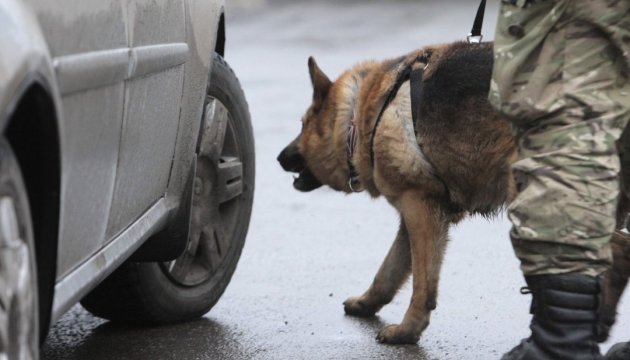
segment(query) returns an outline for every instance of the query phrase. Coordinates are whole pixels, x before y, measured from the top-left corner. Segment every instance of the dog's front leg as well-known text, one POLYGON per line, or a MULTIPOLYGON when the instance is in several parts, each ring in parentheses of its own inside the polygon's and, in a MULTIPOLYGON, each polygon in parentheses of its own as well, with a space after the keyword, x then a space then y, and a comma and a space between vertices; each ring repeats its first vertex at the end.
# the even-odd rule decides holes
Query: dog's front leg
POLYGON ((413 281, 413 292, 410 305, 400 325, 390 325, 381 330, 377 337, 379 341, 392 344, 409 343, 417 343, 422 332, 429 324, 430 313, 435 307, 435 298, 437 294, 437 284, 448 224, 440 211, 428 201, 420 191, 411 190, 404 193, 400 199, 399 208, 409 234, 410 244, 413 281))
POLYGON ((374 278, 372 284, 362 296, 348 298, 343 304, 346 314, 356 316, 372 316, 384 306, 390 302, 409 275, 411 271, 411 261, 409 240, 409 236, 403 220, 401 218, 401 223, 396 237, 386 257, 374 278))

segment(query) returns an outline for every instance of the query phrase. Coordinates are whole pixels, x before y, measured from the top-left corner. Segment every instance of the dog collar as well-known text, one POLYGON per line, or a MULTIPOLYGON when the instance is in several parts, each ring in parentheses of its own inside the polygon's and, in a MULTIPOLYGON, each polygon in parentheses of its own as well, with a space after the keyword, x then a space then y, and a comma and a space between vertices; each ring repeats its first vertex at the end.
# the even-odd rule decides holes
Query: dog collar
POLYGON ((347 160, 349 171, 348 186, 352 192, 362 192, 364 189, 360 185, 359 175, 352 161, 356 144, 356 132, 357 132, 355 120, 355 110, 353 109, 347 134, 347 160))

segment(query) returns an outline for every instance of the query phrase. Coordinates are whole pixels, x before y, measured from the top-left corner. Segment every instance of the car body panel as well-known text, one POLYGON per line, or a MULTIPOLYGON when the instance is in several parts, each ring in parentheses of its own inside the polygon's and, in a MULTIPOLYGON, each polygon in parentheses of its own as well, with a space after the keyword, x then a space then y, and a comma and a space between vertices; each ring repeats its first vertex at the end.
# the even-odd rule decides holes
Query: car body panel
POLYGON ((95 51, 122 48, 126 47, 128 43, 128 17, 127 0, 59 0, 55 1, 37 0, 27 0, 25 1, 36 15, 44 35, 49 46, 50 56, 54 58, 67 55, 86 53, 95 51))
POLYGON ((127 20, 127 5, 117 0, 62 0, 53 2, 30 0, 30 4, 40 23, 52 57, 62 93, 62 137, 61 152, 62 166, 59 246, 57 266, 57 280, 61 279, 104 245, 117 167, 123 118, 125 88, 123 80, 124 49, 128 47, 127 20), (82 86, 71 86, 77 82, 82 86), (109 79, 109 83, 102 81, 109 79))
POLYGON ((58 255, 57 280, 61 279, 79 264, 86 260, 96 251, 104 245, 107 223, 116 175, 124 93, 123 83, 94 90, 63 97, 64 125, 68 130, 65 134, 66 140, 62 147, 62 180, 59 248, 58 255), (86 124, 88 118, 91 124, 86 124), (105 97, 109 101, 102 101, 105 97), (86 103, 92 104, 86 107, 86 103))
POLYGON ((134 0, 129 2, 129 25, 130 48, 135 50, 150 49, 154 51, 138 51, 138 67, 142 70, 141 64, 152 69, 144 75, 128 80, 125 91, 125 110, 117 177, 107 234, 108 239, 114 236, 124 229, 158 199, 164 195, 173 158, 173 154, 179 121, 185 61, 188 60, 188 47, 186 43, 186 28, 184 6, 182 0, 134 0), (173 59, 182 61, 173 63, 173 59))

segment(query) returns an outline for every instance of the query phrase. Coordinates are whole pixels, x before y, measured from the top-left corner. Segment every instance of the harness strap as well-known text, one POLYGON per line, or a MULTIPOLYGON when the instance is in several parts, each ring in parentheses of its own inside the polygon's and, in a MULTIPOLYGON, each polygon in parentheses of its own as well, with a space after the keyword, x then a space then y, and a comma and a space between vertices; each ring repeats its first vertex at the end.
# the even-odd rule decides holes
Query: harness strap
POLYGON ((412 67, 408 65, 399 75, 397 80, 392 88, 389 93, 380 111, 375 123, 374 127, 372 131, 370 143, 370 157, 372 169, 374 166, 374 143, 375 135, 383 114, 391 102, 396 96, 402 84, 410 78, 412 67))
POLYGON ((411 71, 410 78, 410 89, 411 105, 412 117, 414 132, 417 136, 417 128, 416 124, 419 119, 419 114, 423 90, 423 86, 422 77, 424 72, 424 68, 420 67, 411 71))
POLYGON ((412 119, 415 133, 416 129, 416 120, 419 115, 418 112, 420 108, 420 98, 422 94, 422 78, 424 69, 423 67, 414 69, 414 66, 418 61, 427 65, 433 51, 429 51, 417 57, 414 63, 408 65, 399 73, 396 81, 390 90, 386 99, 380 111, 371 134, 370 147, 370 154, 371 166, 374 167, 374 153, 373 148, 375 135, 379 124, 383 114, 391 102, 396 96, 400 88, 405 81, 409 80, 413 77, 415 78, 413 81, 415 85, 410 84, 411 88, 412 112, 412 119), (415 101, 418 105, 413 107, 414 97, 416 98, 415 101))

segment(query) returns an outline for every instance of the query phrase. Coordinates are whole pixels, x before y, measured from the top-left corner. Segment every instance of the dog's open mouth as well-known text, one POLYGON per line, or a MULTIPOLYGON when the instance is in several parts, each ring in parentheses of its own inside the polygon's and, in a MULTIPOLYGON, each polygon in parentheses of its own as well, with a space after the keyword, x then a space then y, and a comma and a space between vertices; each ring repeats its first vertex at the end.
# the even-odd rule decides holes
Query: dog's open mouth
POLYGON ((296 145, 299 138, 295 140, 284 149, 279 155, 277 159, 284 170, 288 172, 297 173, 298 175, 294 177, 293 185, 296 190, 306 192, 316 189, 322 186, 322 184, 307 167, 304 159, 297 149, 297 145, 296 145))
POLYGON ((322 186, 322 184, 312 173, 309 169, 306 167, 298 171, 294 171, 300 173, 296 176, 294 176, 294 180, 293 185, 296 190, 304 192, 308 192, 316 189, 322 186))

